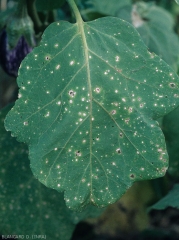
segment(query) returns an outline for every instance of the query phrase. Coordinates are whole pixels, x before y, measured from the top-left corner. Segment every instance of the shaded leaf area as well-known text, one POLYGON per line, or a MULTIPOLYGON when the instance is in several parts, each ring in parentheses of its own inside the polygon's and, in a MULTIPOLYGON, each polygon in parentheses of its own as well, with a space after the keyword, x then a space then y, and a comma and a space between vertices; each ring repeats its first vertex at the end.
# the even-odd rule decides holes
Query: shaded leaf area
POLYGON ((90 5, 84 6, 83 4, 83 7, 79 5, 81 15, 85 21, 90 21, 103 17, 107 16, 111 16, 118 17, 119 14, 122 19, 124 15, 124 19, 130 19, 131 17, 131 12, 132 4, 130 0, 128 1, 123 1, 113 0, 114 3, 112 4, 111 5, 109 1, 108 1, 91 0, 86 2, 90 5))
POLYGON ((116 16, 116 15, 120 8, 122 8, 128 5, 131 5, 131 1, 129 0, 112 0, 110 1, 106 0, 100 1, 102 0, 91 0, 88 2, 92 4, 91 5, 93 9, 93 11, 98 12, 102 14, 107 15, 116 16))
POLYGON ((162 130, 165 136, 166 143, 169 156, 169 166, 168 173, 173 177, 178 179, 179 177, 179 107, 178 107, 171 112, 165 116, 164 116, 162 124, 162 130))
MULTIPOLYGON (((144 42, 149 49, 150 52, 153 52, 158 55, 166 62, 172 67, 176 70, 178 66, 179 46, 179 40, 177 35, 174 31, 174 20, 172 16, 169 12, 165 10, 161 7, 156 6, 154 3, 149 3, 139 2, 133 5, 128 2, 124 3, 122 0, 120 7, 118 4, 111 5, 111 7, 104 7, 100 9, 97 4, 102 5, 100 1, 94 0, 93 6, 89 9, 83 10, 81 12, 85 20, 89 21, 107 15, 115 16, 125 20, 134 25, 137 30, 140 34, 144 42)), ((108 4, 112 3, 108 1, 108 4)), ((106 4, 104 0, 104 5, 106 4)))
POLYGON ((5 10, 0 12, 0 20, 1 18, 0 25, 0 33, 2 31, 5 26, 10 15, 14 13, 15 9, 16 8, 9 8, 5 10))
POLYGON ((84 218, 98 216, 102 211, 93 207, 87 208, 83 213, 76 213, 71 211, 66 207, 63 194, 47 188, 34 178, 30 169, 27 151, 27 147, 24 143, 19 143, 6 132, 3 126, 4 117, 11 108, 8 107, 0 112, 0 164, 1 168, 0 185, 0 234, 33 235, 46 235, 47 239, 60 239, 67 240, 71 239, 72 234, 76 224, 84 218))
POLYGON ((149 53, 136 30, 128 23, 117 18, 107 17, 87 23, 80 22, 75 24, 71 24, 67 22, 55 23, 46 29, 40 46, 34 49, 23 62, 19 72, 18 83, 20 88, 19 97, 15 105, 6 118, 6 129, 11 131, 18 141, 23 141, 29 144, 31 167, 35 176, 44 184, 59 191, 65 190, 65 199, 68 206, 74 209, 78 209, 90 203, 102 207, 116 201, 135 181, 160 177, 165 174, 168 164, 168 158, 163 134, 155 120, 175 108, 179 102, 178 77, 167 64, 154 54, 149 53))
POLYGON ((171 191, 163 198, 157 202, 157 203, 150 207, 150 209, 156 209, 161 210, 165 209, 169 207, 179 208, 179 184, 175 184, 171 191))
POLYGON ((129 19, 129 15, 125 14, 119 12, 118 16, 132 23, 140 34, 144 42, 149 49, 149 51, 156 53, 158 55, 166 62, 176 70, 178 66, 179 46, 179 40, 177 34, 174 33, 174 20, 171 15, 167 11, 162 8, 150 3, 139 2, 133 5, 130 18, 129 19))
POLYGON ((36 2, 36 6, 38 11, 50 10, 57 9, 64 5, 65 1, 66 0, 47 0, 43 1, 41 0, 37 0, 36 2))

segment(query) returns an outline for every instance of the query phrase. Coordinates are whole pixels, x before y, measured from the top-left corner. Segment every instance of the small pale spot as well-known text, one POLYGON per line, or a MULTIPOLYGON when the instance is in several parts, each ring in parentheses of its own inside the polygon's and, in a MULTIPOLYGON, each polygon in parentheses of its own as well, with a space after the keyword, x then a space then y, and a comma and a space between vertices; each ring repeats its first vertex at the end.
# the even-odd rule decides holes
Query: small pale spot
POLYGON ((116 110, 112 110, 111 113, 112 115, 116 114, 116 110))
POLYGON ((97 87, 95 90, 97 93, 100 93, 100 88, 97 87))
POLYGON ((70 64, 71 66, 74 65, 74 61, 71 61, 70 64))
POLYGON ((56 66, 56 70, 60 69, 60 65, 59 64, 56 66))
POLYGON ((115 58, 116 62, 119 62, 120 58, 121 57, 117 56, 115 58))

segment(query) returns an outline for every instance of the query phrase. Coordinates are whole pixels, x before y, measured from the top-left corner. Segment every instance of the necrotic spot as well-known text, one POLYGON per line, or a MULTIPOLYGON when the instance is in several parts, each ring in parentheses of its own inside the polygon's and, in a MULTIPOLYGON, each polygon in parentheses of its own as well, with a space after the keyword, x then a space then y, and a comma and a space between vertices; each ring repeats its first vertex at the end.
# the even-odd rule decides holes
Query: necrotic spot
POLYGON ((123 136, 123 133, 121 133, 123 132, 119 133, 119 135, 122 139, 123 136))
POLYGON ((70 96, 73 97, 75 96, 75 92, 72 90, 70 90, 69 93, 70 96))
POLYGON ((100 92, 100 88, 96 88, 95 90, 98 94, 100 92))
POLYGON ((50 57, 48 56, 45 57, 46 60, 50 60, 50 57))
POLYGON ((175 86, 175 83, 171 83, 169 84, 171 88, 175 88, 176 84, 175 86))
POLYGON ((81 156, 81 152, 80 151, 76 151, 75 155, 76 153, 76 156, 81 156))
POLYGON ((121 154, 121 149, 119 148, 115 150, 117 151, 116 152, 119 154, 121 154))
POLYGON ((116 110, 112 110, 111 113, 112 115, 116 114, 116 110))

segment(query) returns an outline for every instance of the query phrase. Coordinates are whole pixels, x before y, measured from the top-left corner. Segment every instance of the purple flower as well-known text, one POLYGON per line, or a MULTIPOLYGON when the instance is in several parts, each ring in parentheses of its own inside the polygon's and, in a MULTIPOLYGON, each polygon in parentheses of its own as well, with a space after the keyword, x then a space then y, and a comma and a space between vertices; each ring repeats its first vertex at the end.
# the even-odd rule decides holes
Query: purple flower
POLYGON ((8 41, 8 37, 5 29, 1 32, 0 37, 0 64, 4 70, 4 71, 10 75, 17 77, 18 70, 22 60, 23 60, 28 53, 32 51, 33 48, 30 46, 28 44, 23 36, 20 37, 15 47, 11 49, 9 46, 8 41))

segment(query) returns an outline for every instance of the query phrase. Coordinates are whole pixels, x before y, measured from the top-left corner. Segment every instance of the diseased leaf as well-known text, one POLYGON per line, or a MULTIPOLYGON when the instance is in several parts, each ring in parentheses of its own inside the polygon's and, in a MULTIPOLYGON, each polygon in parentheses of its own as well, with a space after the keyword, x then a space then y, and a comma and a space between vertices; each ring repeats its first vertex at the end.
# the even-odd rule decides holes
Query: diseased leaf
POLYGON ((179 178, 179 107, 177 107, 177 108, 165 116, 164 116, 162 124, 162 129, 165 136, 166 143, 169 156, 169 167, 168 172, 171 176, 175 178, 179 178))
POLYGON ((55 23, 46 29, 40 46, 34 49, 23 62, 19 72, 18 83, 20 88, 19 97, 14 107, 6 117, 6 129, 11 131, 19 140, 28 143, 32 170, 35 176, 44 184, 59 191, 65 190, 65 199, 68 206, 74 209, 78 209, 90 203, 100 206, 105 206, 116 201, 135 181, 160 177, 164 175, 168 165, 168 158, 166 150, 164 137, 160 128, 155 120, 175 108, 179 101, 179 84, 177 75, 172 71, 170 67, 157 56, 148 52, 146 47, 135 29, 128 23, 115 17, 107 17, 86 23, 79 21, 75 24, 65 22, 55 23))
POLYGON ((63 193, 59 193, 51 189, 47 188, 34 178, 30 169, 26 145, 18 142, 10 136, 10 133, 6 132, 3 126, 4 117, 11 108, 8 107, 0 112, 0 164, 1 168, 0 185, 0 232, 1 234, 32 235, 46 235, 46 238, 50 240, 57 239, 70 240, 76 224, 83 219, 90 217, 96 217, 103 211, 91 206, 81 213, 72 212, 66 207, 63 193))
POLYGON ((179 184, 175 184, 172 190, 164 197, 152 206, 151 205, 150 209, 155 209, 162 210, 167 208, 170 207, 178 208, 179 210, 179 184))
POLYGON ((75 227, 71 220, 71 212, 65 205, 63 194, 55 191, 44 186, 33 177, 29 165, 27 146, 22 143, 18 143, 15 139, 11 138, 10 134, 6 132, 3 126, 3 121, 9 109, 8 107, 0 112, 0 164, 1 168, 0 187, 0 232, 4 234, 28 235, 46 235, 47 239, 62 239, 69 240, 75 227))

